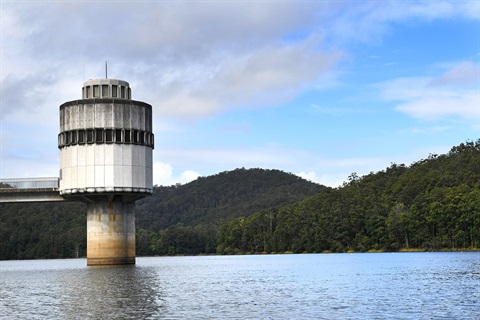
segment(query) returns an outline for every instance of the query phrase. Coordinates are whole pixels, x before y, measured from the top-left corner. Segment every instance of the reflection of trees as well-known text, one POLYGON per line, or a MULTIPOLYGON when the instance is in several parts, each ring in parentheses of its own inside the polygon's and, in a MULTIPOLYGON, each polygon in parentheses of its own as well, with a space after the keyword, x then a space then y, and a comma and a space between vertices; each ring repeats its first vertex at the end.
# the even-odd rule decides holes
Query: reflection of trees
POLYGON ((67 284, 63 296, 65 300, 61 304, 61 318, 70 319, 145 319, 162 313, 163 306, 158 303, 163 295, 162 287, 157 287, 156 273, 154 269, 144 268, 136 266, 119 266, 115 267, 97 267, 79 271, 68 272, 61 280, 67 284))

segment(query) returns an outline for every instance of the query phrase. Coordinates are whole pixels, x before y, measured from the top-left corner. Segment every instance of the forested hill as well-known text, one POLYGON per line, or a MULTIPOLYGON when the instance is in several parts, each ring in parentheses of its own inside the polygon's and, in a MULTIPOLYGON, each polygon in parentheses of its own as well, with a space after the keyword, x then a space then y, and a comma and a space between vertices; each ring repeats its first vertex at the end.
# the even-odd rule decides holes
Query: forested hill
POLYGON ((277 170, 253 169, 241 169, 223 172, 212 176, 201 177, 194 181, 187 184, 167 187, 154 187, 153 195, 136 202, 136 219, 138 227, 153 229, 162 229, 180 223, 184 225, 211 224, 220 224, 234 217, 249 215, 261 209, 280 206, 299 201, 323 191, 326 187, 310 182, 292 174, 277 170))
MULTIPOLYGON (((223 172, 213 176, 199 178, 189 184, 166 187, 154 187, 153 195, 136 203, 137 255, 175 253, 191 253, 216 252, 216 230, 221 223, 233 218, 250 214, 265 208, 276 207, 301 200, 323 191, 326 187, 304 180, 295 175, 276 170, 250 169, 238 169, 228 172, 223 172)), ((84 256, 86 247, 86 209, 83 204, 65 203, 43 203, 41 204, 0 204, 0 259, 57 258, 84 256)))
POLYGON ((452 148, 450 152, 444 155, 430 155, 427 159, 418 161, 410 166, 393 164, 385 170, 359 177, 355 174, 351 174, 343 187, 329 190, 298 203, 277 209, 263 210, 251 216, 234 220, 223 225, 218 232, 218 253, 255 252, 316 252, 331 251, 335 252, 354 251, 381 250, 395 251, 403 249, 440 250, 463 249, 478 249, 480 245, 480 139, 475 142, 468 142, 452 148))
MULTIPOLYGON (((459 144, 443 155, 432 155, 409 166, 394 164, 384 170, 361 177, 351 174, 343 186, 335 189, 324 187, 277 170, 240 169, 200 178, 188 184, 166 187, 154 187, 154 195, 137 202, 136 216, 137 220, 137 255, 268 252, 297 252, 396 251, 404 249, 439 250, 464 249, 478 249, 480 245, 480 140, 459 144)), ((86 247, 86 210, 83 204, 68 203, 46 204, 0 204, 0 259, 53 258, 84 256, 86 247)))

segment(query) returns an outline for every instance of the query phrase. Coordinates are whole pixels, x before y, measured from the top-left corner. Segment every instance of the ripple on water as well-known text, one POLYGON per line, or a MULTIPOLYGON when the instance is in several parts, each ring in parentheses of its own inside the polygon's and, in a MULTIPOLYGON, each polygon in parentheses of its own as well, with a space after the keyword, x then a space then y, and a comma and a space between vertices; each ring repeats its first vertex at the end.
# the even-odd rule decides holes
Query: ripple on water
POLYGON ((102 268, 88 268, 84 259, 0 262, 0 313, 4 319, 52 319, 99 319, 110 318, 133 319, 213 319, 468 319, 477 319, 480 308, 480 294, 478 288, 480 281, 480 253, 420 253, 384 254, 271 255, 265 256, 166 257, 150 258, 137 258, 137 266, 102 268))

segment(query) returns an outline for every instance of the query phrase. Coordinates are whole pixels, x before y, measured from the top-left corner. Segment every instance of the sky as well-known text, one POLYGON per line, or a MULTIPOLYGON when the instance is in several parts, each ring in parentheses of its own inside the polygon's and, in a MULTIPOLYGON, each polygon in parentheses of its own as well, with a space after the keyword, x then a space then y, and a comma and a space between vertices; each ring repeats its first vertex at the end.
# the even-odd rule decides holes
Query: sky
POLYGON ((154 184, 167 186, 239 168, 279 169, 327 186, 338 187, 354 172, 359 176, 384 170, 393 163, 409 165, 430 155, 447 153, 453 146, 480 138, 480 1, 474 1, 105 1, 0 1, 0 178, 59 176, 59 151, 57 147, 59 128, 59 106, 66 101, 80 99, 83 81, 105 77, 105 61, 108 61, 108 77, 128 81, 132 89, 132 98, 152 104, 154 112, 154 184))

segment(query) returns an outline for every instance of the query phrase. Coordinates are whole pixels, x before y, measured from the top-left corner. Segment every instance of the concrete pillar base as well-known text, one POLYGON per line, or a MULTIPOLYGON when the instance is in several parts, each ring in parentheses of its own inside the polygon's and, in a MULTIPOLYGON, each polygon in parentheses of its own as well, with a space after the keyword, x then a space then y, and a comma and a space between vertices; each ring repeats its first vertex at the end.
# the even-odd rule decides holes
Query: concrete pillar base
POLYGON ((94 201, 87 205, 87 266, 104 265, 116 265, 135 264, 135 226, 134 201, 124 201, 122 196, 100 196, 92 200, 94 201))
POLYGON ((135 257, 126 257, 122 258, 87 258, 87 266, 96 266, 115 265, 131 265, 135 264, 135 257))

